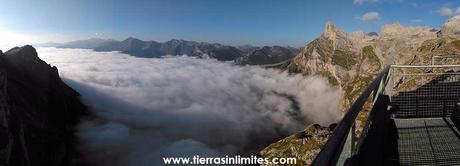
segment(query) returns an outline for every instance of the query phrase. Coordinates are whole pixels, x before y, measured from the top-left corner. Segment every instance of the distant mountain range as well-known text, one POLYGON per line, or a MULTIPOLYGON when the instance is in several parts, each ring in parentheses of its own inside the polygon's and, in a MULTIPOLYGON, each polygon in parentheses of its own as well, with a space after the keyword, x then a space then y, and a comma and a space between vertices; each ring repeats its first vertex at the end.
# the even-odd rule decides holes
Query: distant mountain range
POLYGON ((38 46, 65 48, 75 48, 92 49, 96 51, 118 51, 138 57, 149 58, 158 58, 167 55, 186 55, 195 57, 216 59, 222 61, 233 61, 238 64, 247 65, 257 65, 279 63, 295 56, 299 52, 298 48, 291 47, 271 46, 258 47, 249 45, 235 46, 229 46, 216 43, 199 42, 173 39, 165 42, 145 41, 131 37, 130 37, 122 41, 103 39, 93 38, 86 40, 81 40, 64 43, 51 43, 39 44, 38 46))
POLYGON ((240 57, 234 61, 238 64, 244 65, 248 64, 249 65, 272 64, 282 62, 287 60, 295 56, 299 51, 300 50, 290 47, 284 47, 276 46, 268 47, 270 46, 266 46, 261 48, 256 49, 249 53, 240 57))

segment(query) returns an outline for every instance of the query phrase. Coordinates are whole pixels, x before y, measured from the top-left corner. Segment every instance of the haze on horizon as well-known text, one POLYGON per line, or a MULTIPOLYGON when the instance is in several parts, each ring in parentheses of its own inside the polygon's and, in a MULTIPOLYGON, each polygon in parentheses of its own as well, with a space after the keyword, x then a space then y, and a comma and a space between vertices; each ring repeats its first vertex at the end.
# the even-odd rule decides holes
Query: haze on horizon
POLYGON ((0 5, 5 6, 0 12, 0 37, 0 45, 19 45, 52 42, 63 42, 91 38, 101 38, 122 40, 130 36, 145 40, 166 41, 172 39, 179 39, 208 42, 215 42, 231 45, 241 45, 248 44, 260 46, 264 45, 303 46, 309 41, 321 34, 327 21, 332 21, 347 32, 362 30, 368 32, 379 31, 381 25, 395 22, 399 22, 404 25, 419 25, 437 27, 445 20, 460 13, 460 2, 452 0, 424 1, 408 0, 352 0, 342 1, 338 0, 314 1, 295 0, 285 1, 268 0, 264 1, 260 0, 245 1, 241 0, 224 1, 202 0, 138 0, 132 1, 110 0, 93 1, 87 0, 70 1, 63 3, 57 0, 19 0, 11 1, 1 0, 0 5))

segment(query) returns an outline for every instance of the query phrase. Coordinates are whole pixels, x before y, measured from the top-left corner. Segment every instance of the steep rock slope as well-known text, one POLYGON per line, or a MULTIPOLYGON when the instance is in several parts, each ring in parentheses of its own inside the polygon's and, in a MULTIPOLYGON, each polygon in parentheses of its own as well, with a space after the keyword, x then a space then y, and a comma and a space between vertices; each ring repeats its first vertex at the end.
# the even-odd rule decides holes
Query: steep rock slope
POLYGON ((438 34, 441 36, 439 37, 460 37, 460 15, 458 15, 448 20, 442 27, 438 34))
MULTIPOLYGON (((302 73, 308 75, 317 75, 328 79, 331 84, 339 87, 343 91, 342 104, 342 110, 345 111, 369 84, 377 73, 386 65, 391 64, 418 64, 425 65, 430 63, 432 56, 439 55, 460 55, 460 36, 456 36, 456 32, 460 29, 458 24, 460 19, 454 17, 446 22, 440 31, 430 27, 407 27, 403 26, 398 23, 386 25, 382 27, 380 36, 375 33, 365 35, 363 32, 354 32, 350 34, 344 32, 331 23, 327 24, 324 33, 318 38, 309 43, 305 47, 298 55, 287 62, 275 67, 297 73, 302 73)), ((326 141, 326 134, 330 129, 324 129, 316 127, 309 138, 298 138, 294 135, 283 139, 269 146, 265 149, 261 151, 261 155, 265 157, 296 156, 302 164, 309 165, 326 141)), ((360 130, 367 118, 365 112, 369 111, 369 106, 365 105, 363 114, 358 115, 357 131, 359 136, 360 130)), ((448 63, 460 63, 460 60, 449 60, 443 59, 437 64, 448 63)), ((312 127, 308 126, 304 131, 312 131, 312 127)))
POLYGON ((297 72, 309 75, 318 75, 327 78, 332 85, 339 86, 345 93, 344 103, 342 109, 347 108, 353 98, 353 94, 358 93, 361 89, 365 87, 367 82, 371 79, 372 75, 378 72, 383 66, 381 61, 375 52, 375 48, 367 38, 356 33, 351 35, 344 32, 331 23, 326 24, 325 32, 318 38, 309 43, 299 54, 290 61, 282 65, 281 67, 292 72, 297 72), (364 75, 361 73, 367 73, 364 75))
POLYGON ((74 152, 73 146, 75 141, 73 134, 75 125, 78 121, 78 117, 87 109, 78 99, 79 94, 61 81, 56 67, 52 67, 38 58, 37 53, 32 46, 25 46, 23 47, 16 47, 5 53, 0 53, 0 165, 21 165, 25 166, 34 165, 60 166, 67 165, 71 165, 74 152))

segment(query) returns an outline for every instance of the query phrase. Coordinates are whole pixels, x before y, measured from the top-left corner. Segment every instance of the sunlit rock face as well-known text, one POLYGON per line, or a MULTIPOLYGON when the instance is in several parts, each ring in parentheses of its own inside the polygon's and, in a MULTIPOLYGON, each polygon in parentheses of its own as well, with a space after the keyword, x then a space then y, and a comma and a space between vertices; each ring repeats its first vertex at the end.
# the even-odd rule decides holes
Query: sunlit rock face
POLYGON ((383 25, 381 29, 381 37, 386 38, 416 38, 420 39, 427 38, 435 38, 436 36, 436 32, 432 27, 422 26, 412 26, 414 27, 408 26, 402 26, 402 25, 398 23, 393 23, 395 24, 391 24, 383 25))
MULTIPOLYGON (((460 30, 459 25, 460 22, 458 16, 446 21, 441 30, 437 30, 433 28, 420 26, 412 27, 404 26, 397 23, 382 26, 380 35, 374 33, 367 35, 363 32, 354 32, 349 34, 341 30, 331 22, 327 23, 324 33, 318 38, 307 44, 300 53, 289 61, 275 67, 295 73, 302 73, 306 75, 316 75, 327 79, 329 83, 342 89, 341 106, 341 110, 346 111, 384 66, 391 64, 403 64, 426 65, 431 63, 431 57, 437 55, 452 55, 460 53, 460 36, 457 35, 460 30)), ((310 163, 322 145, 325 141, 314 137, 306 139, 293 139, 296 137, 290 136, 269 146, 260 153, 267 156, 300 156, 300 160, 305 163, 310 163), (303 142, 309 141, 318 146, 313 147, 303 142), (308 151, 308 155, 304 154, 308 151)), ((366 117, 360 117, 361 121, 356 124, 358 129, 364 125, 366 117)), ((453 61, 442 60, 437 64, 450 63, 459 63, 459 60, 453 61)), ((310 126, 305 129, 309 130, 310 126)))
POLYGON ((86 108, 78 99, 79 94, 71 88, 64 84, 59 77, 57 68, 50 66, 39 58, 34 48, 30 46, 13 48, 5 53, 0 53, 0 165, 22 165, 27 166, 38 165, 61 166, 74 164, 73 159, 76 155, 74 149, 75 140, 74 133, 74 128, 81 114, 85 112, 86 108))
POLYGON ((445 22, 440 31, 439 34, 442 37, 460 37, 460 15, 458 15, 450 19, 446 22, 445 22))

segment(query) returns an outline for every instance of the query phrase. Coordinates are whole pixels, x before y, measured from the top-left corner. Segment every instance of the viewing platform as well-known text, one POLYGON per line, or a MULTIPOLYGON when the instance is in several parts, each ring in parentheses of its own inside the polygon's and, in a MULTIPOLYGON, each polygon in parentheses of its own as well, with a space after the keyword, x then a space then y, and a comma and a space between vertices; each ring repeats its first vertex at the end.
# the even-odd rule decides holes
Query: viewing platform
POLYGON ((320 152, 311 165, 328 165, 460 165, 460 65, 430 65, 424 66, 402 65, 390 65, 378 74, 365 91, 358 97, 339 123, 320 152), (364 121, 359 117, 366 117, 364 121))

